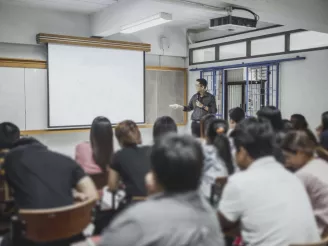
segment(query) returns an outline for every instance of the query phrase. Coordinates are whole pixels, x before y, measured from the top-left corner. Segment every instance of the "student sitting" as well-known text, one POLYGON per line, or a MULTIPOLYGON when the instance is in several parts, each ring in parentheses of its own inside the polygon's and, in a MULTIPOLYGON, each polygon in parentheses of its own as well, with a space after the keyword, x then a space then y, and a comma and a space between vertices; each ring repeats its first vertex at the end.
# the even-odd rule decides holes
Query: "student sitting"
POLYGON ((284 246, 292 244, 300 244, 318 242, 320 238, 309 199, 303 186, 299 179, 277 162, 273 156, 274 144, 274 133, 271 126, 268 122, 251 118, 245 120, 238 125, 232 135, 237 150, 236 155, 236 159, 239 166, 243 171, 237 173, 230 177, 223 191, 219 206, 219 216, 223 230, 228 230, 236 227, 240 221, 243 240, 247 245, 284 246))
POLYGON ((157 118, 154 124, 153 129, 153 138, 154 142, 159 139, 165 135, 169 133, 177 133, 177 126, 175 122, 171 117, 167 116, 164 116, 157 118))
POLYGON ((20 131, 18 127, 14 124, 9 122, 4 122, 0 124, 0 168, 4 161, 4 158, 6 154, 16 141, 19 140, 20 136, 20 131))
POLYGON ((286 160, 286 167, 296 171, 296 175, 303 183, 310 198, 319 229, 320 234, 322 234, 324 229, 328 226, 328 163, 321 159, 315 157, 315 150, 317 145, 315 141, 315 137, 310 133, 298 131, 288 133, 282 144, 282 148, 284 152, 286 160))
POLYGON ((228 130, 228 123, 221 119, 212 119, 209 123, 206 134, 206 143, 203 147, 204 155, 204 163, 203 172, 202 183, 201 187, 202 191, 206 197, 210 197, 211 188, 217 178, 222 177, 226 177, 234 173, 234 169, 229 139, 225 135, 228 130))
POLYGON ((282 163, 283 165, 284 161, 284 157, 281 150, 280 145, 281 142, 285 134, 283 122, 280 110, 273 106, 265 106, 260 109, 257 113, 257 117, 260 119, 263 119, 268 120, 275 134, 275 138, 274 155, 278 162, 282 163))
POLYGON ((141 142, 141 134, 135 122, 127 120, 118 124, 115 130, 115 134, 118 141, 122 149, 114 154, 112 162, 110 166, 109 179, 109 191, 117 191, 120 178, 121 178, 125 186, 126 196, 128 200, 136 196, 146 196, 147 194, 145 184, 145 175, 149 172, 150 168, 149 159, 149 147, 144 147, 138 146, 141 142))
POLYGON ((241 122, 241 121, 245 119, 245 113, 243 109, 239 107, 236 107, 229 110, 229 125, 230 129, 229 130, 228 135, 235 129, 236 125, 241 122))
POLYGON ((113 132, 111 122, 107 118, 103 117, 97 117, 93 120, 90 132, 90 142, 83 142, 76 146, 75 157, 76 162, 79 163, 84 170, 88 174, 97 174, 103 172, 105 173, 107 168, 110 163, 113 153, 113 132))
POLYGON ((174 134, 170 134, 155 142, 151 154, 151 173, 147 175, 147 186, 150 192, 154 194, 148 200, 131 207, 118 217, 104 232, 99 246, 115 245, 116 246, 138 246, 155 245, 176 246, 180 245, 191 246, 201 245, 212 246, 223 246, 224 244, 219 224, 217 220, 214 212, 206 200, 199 194, 198 189, 202 171, 203 163, 203 156, 201 147, 198 141, 188 136, 178 136, 174 134))
POLYGON ((14 199, 18 208, 29 209, 39 209, 56 208, 73 204, 74 200, 72 189, 75 189, 83 195, 84 199, 97 199, 97 192, 91 179, 85 175, 84 171, 75 161, 70 158, 55 152, 51 151, 45 146, 35 139, 31 138, 22 138, 15 143, 12 150, 6 155, 4 169, 7 181, 14 191, 14 199))
POLYGON ((202 141, 206 142, 206 135, 208 127, 208 126, 211 121, 212 120, 216 119, 216 116, 213 114, 208 114, 204 116, 203 116, 200 121, 200 136, 201 140, 204 140, 202 141))
POLYGON ((308 124, 304 116, 300 114, 293 114, 291 117, 290 122, 291 120, 292 125, 294 130, 304 130, 308 129, 308 124))

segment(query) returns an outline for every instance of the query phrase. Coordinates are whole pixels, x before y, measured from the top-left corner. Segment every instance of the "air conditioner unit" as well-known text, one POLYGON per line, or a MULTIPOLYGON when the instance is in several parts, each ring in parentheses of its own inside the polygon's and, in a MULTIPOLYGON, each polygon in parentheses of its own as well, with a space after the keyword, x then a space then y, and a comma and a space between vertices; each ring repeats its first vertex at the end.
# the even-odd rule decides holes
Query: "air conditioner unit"
POLYGON ((210 21, 210 27, 208 28, 215 30, 227 31, 236 32, 246 31, 256 29, 257 21, 256 19, 251 19, 239 17, 228 15, 228 16, 212 19, 210 21))

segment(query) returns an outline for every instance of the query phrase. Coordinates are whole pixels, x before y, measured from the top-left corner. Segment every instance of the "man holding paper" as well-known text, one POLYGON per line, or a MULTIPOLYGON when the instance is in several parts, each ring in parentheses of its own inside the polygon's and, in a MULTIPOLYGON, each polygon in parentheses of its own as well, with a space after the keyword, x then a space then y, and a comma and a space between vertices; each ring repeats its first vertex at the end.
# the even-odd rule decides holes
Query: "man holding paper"
POLYGON ((209 114, 215 114, 217 111, 217 107, 215 99, 215 97, 211 94, 207 92, 207 81, 204 79, 197 79, 196 82, 196 89, 197 93, 192 96, 187 106, 184 106, 176 104, 170 105, 171 108, 176 109, 181 109, 188 112, 193 111, 191 118, 192 122, 191 126, 192 134, 197 137, 200 137, 200 121, 203 116, 209 114))

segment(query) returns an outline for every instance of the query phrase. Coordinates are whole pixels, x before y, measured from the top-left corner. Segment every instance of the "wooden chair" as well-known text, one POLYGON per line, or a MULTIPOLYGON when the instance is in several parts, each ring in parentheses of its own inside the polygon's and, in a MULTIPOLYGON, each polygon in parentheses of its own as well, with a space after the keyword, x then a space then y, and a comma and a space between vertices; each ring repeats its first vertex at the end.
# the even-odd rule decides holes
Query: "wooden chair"
POLYGON ((40 243, 45 242, 50 242, 70 238, 79 234, 92 222, 92 210, 95 204, 95 200, 89 200, 84 202, 60 208, 52 209, 33 210, 25 209, 19 210, 19 217, 20 221, 24 224, 24 237, 31 241, 40 243))
POLYGON ((293 244, 289 246, 327 246, 328 244, 328 237, 324 237, 326 238, 322 239, 322 241, 316 243, 302 244, 293 244))

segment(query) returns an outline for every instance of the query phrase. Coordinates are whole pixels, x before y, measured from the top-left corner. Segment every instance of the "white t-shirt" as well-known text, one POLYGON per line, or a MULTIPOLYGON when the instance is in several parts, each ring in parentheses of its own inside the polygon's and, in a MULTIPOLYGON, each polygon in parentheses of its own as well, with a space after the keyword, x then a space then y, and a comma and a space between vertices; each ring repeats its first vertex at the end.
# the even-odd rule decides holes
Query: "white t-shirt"
POLYGON ((272 157, 258 158, 247 170, 239 172, 230 177, 227 184, 224 189, 222 197, 219 206, 219 210, 229 221, 233 222, 240 221, 241 225, 243 239, 248 246, 287 246, 291 244, 298 244, 318 242, 320 239, 310 202, 303 185, 297 177, 288 171, 272 157))

